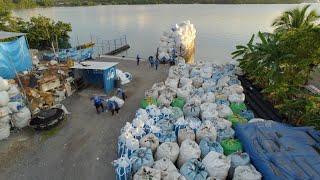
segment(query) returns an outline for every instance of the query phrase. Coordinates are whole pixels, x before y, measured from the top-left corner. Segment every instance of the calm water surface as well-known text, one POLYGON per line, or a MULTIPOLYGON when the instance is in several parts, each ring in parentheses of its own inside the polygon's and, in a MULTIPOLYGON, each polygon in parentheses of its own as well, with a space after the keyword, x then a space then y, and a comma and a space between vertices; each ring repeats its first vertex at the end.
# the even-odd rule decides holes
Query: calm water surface
MULTIPOLYGON (((64 7, 44 8, 16 11, 15 14, 23 18, 28 18, 39 14, 53 18, 53 19, 71 23, 73 28, 71 35, 73 45, 90 41, 91 37, 94 39, 113 39, 121 36, 125 34, 131 47, 126 53, 127 56, 134 57, 138 54, 143 57, 147 57, 154 54, 162 32, 175 23, 185 20, 189 20, 194 24, 197 29, 197 38, 196 42, 197 46, 195 55, 196 59, 211 61, 221 63, 232 60, 230 54, 234 49, 235 44, 246 43, 249 39, 251 34, 260 31, 272 31, 271 24, 273 19, 279 15, 285 10, 295 7, 299 5, 110 5, 108 6, 78 7, 64 7)), ((313 4, 313 8, 320 9, 320 4, 313 4)))

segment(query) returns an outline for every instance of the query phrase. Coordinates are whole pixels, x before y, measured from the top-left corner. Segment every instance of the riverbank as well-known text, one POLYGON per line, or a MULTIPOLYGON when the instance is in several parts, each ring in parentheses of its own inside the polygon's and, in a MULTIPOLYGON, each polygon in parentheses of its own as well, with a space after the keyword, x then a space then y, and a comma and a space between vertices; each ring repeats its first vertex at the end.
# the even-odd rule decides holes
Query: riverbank
POLYGON ((163 81, 166 79, 169 69, 168 65, 161 65, 158 71, 151 69, 147 63, 142 61, 138 68, 135 61, 127 61, 116 58, 108 60, 105 57, 100 59, 104 61, 120 62, 118 66, 119 69, 132 73, 133 77, 133 81, 125 87, 128 97, 123 108, 114 117, 109 113, 96 114, 95 110, 89 99, 92 95, 99 94, 103 94, 103 90, 91 89, 86 89, 75 94, 64 101, 65 106, 72 114, 61 124, 54 130, 47 132, 35 132, 28 128, 21 133, 10 136, 8 140, 1 142, 0 147, 0 161, 5 163, 1 163, 0 168, 0 179, 32 179, 34 180, 41 179, 104 179, 107 177, 114 177, 114 171, 110 162, 116 158, 116 146, 117 138, 120 134, 119 129, 128 121, 132 120, 139 105, 144 96, 144 91, 150 88, 153 83, 163 81))

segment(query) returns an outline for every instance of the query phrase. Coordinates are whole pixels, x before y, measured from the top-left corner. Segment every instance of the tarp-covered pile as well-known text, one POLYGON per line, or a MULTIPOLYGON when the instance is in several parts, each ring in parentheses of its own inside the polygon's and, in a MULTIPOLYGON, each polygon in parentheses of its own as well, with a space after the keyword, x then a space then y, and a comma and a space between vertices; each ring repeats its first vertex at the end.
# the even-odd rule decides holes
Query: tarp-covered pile
POLYGON ((254 180, 258 180, 263 177, 251 164, 249 155, 244 152, 240 141, 235 138, 235 133, 232 127, 242 123, 246 123, 254 117, 252 111, 248 110, 244 104, 244 96, 242 87, 235 73, 238 69, 233 65, 229 64, 220 66, 210 63, 198 63, 193 66, 180 61, 177 65, 170 68, 167 81, 154 84, 152 88, 145 93, 146 96, 132 123, 127 122, 122 129, 118 141, 118 160, 114 161, 117 179, 182 179, 192 180, 223 179, 229 178, 238 179, 245 179, 249 177, 254 180))
POLYGON ((280 179, 284 180, 289 179, 320 179, 320 158, 319 154, 320 144, 320 132, 308 127, 293 127, 272 121, 267 121, 263 122, 259 122, 236 126, 236 134, 243 144, 244 149, 248 152, 254 165, 263 175, 265 179, 280 179))
POLYGON ((187 55, 192 51, 193 51, 195 42, 196 34, 196 30, 193 24, 190 23, 190 21, 185 21, 179 24, 175 24, 169 31, 164 31, 162 36, 160 39, 158 50, 158 59, 162 61, 169 61, 172 56, 181 56, 183 57, 187 55))
POLYGON ((25 127, 28 126, 29 122, 31 118, 31 113, 29 109, 25 105, 25 99, 23 95, 20 91, 16 83, 12 80, 9 81, 4 79, 0 77, 0 140, 6 139, 10 134, 10 129, 11 127, 15 127, 20 129, 25 127))

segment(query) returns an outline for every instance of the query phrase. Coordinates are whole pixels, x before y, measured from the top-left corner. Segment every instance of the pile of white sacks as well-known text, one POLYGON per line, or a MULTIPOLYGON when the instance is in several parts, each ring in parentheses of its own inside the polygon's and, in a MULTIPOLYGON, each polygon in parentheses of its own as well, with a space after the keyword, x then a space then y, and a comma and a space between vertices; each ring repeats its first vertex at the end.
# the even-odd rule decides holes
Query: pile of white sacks
POLYGON ((2 140, 8 138, 10 134, 10 130, 11 126, 14 127, 19 128, 19 129, 27 126, 28 125, 31 118, 31 114, 29 109, 25 106, 24 99, 19 90, 17 85, 15 84, 7 83, 9 82, 1 77, 0 78, 0 140, 2 140))
POLYGON ((194 48, 194 46, 196 35, 196 30, 193 24, 190 23, 190 21, 185 21, 179 24, 175 24, 169 31, 164 31, 159 43, 158 49, 159 57, 157 57, 161 60, 164 58, 166 61, 170 59, 170 55, 171 57, 175 51, 177 56, 182 56, 194 48))
MULTIPOLYGON (((262 178, 261 174, 250 163, 250 158, 248 154, 244 152, 235 152, 227 156, 224 154, 224 150, 219 143, 223 140, 234 138, 234 133, 231 122, 226 118, 234 113, 229 106, 230 103, 240 103, 244 101, 243 89, 236 75, 237 67, 230 64, 220 66, 210 63, 198 63, 194 65, 185 64, 181 58, 177 65, 170 68, 168 79, 163 83, 157 83, 153 85, 152 89, 146 92, 146 96, 151 96, 160 100, 160 106, 150 105, 145 109, 138 109, 132 123, 127 122, 125 126, 121 129, 121 134, 118 140, 118 159, 113 162, 116 173, 116 179, 129 179, 140 180, 145 179, 162 180, 200 180, 217 179, 221 180, 229 178, 236 180, 258 180, 262 178), (172 100, 177 97, 182 97, 187 100, 182 109, 170 106, 172 100)), ((248 122, 254 121, 263 120, 261 119, 252 119, 248 122)))
POLYGON ((131 73, 127 72, 123 72, 122 70, 118 69, 116 69, 116 76, 118 79, 119 77, 121 81, 121 85, 124 85, 130 83, 132 81, 132 77, 131 73))

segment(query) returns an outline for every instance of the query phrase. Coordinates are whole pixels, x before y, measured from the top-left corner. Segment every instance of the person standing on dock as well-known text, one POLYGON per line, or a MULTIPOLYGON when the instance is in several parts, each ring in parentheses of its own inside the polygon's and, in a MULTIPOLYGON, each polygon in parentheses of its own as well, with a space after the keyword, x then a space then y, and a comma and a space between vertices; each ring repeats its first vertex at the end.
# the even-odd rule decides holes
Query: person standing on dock
POLYGON ((154 63, 153 56, 149 56, 149 58, 148 58, 152 69, 154 67, 154 63))
POLYGON ((140 58, 139 53, 136 58, 137 60, 137 66, 139 66, 140 60, 140 58))
POLYGON ((95 96, 90 99, 93 100, 94 104, 94 105, 98 114, 100 113, 99 108, 103 109, 102 110, 102 112, 104 112, 104 108, 103 103, 104 100, 100 97, 99 96, 95 96))
POLYGON ((118 93, 117 93, 119 97, 123 99, 125 102, 125 100, 127 97, 124 90, 122 88, 118 88, 117 92, 118 90, 118 93))
POLYGON ((158 59, 156 59, 155 61, 155 65, 156 71, 158 69, 159 63, 160 63, 158 59))

